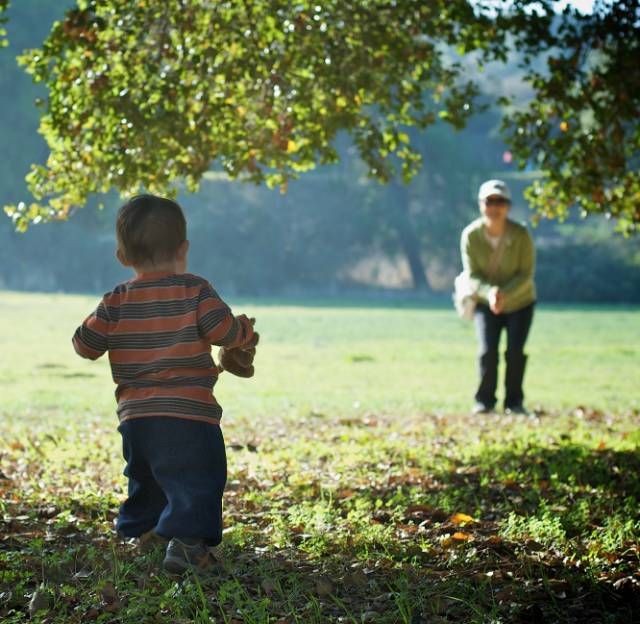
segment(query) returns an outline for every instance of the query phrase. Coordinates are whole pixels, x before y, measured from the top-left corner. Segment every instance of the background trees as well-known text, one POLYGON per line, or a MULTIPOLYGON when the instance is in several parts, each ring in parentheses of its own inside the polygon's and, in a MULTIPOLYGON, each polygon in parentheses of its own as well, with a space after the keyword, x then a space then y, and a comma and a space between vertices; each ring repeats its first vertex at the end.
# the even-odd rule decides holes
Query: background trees
POLYGON ((324 3, 253 0, 242 2, 115 0, 79 0, 52 29, 42 46, 23 55, 22 62, 34 79, 47 85, 40 128, 51 150, 45 165, 34 165, 28 184, 39 203, 11 205, 6 209, 20 230, 31 221, 66 216, 92 193, 116 189, 128 194, 142 187, 165 193, 179 180, 194 190, 214 160, 230 175, 286 188, 289 180, 314 167, 339 160, 336 139, 341 131, 349 135, 370 176, 386 182, 399 172, 406 181, 417 171, 421 157, 407 129, 426 128, 439 119, 461 128, 476 108, 479 89, 460 60, 473 56, 479 67, 489 61, 506 61, 511 48, 516 50, 534 94, 528 104, 508 110, 503 125, 521 168, 532 162, 543 173, 527 196, 541 215, 565 217, 573 205, 588 213, 605 213, 616 218, 624 231, 634 231, 640 219, 637 209, 640 186, 637 167, 639 141, 640 73, 637 62, 640 30, 640 0, 596 1, 593 12, 585 16, 568 4, 561 15, 554 14, 555 0, 502 2, 394 0, 328 0, 324 3))
POLYGON ((512 146, 522 166, 531 160, 543 174, 526 193, 530 204, 541 216, 564 217, 574 205, 584 214, 600 213, 617 220, 620 228, 627 233, 636 232, 640 222, 640 62, 640 3, 636 0, 618 0, 614 2, 595 1, 593 14, 581 14, 568 8, 534 48, 546 55, 546 67, 539 68, 523 59, 528 68, 527 80, 534 89, 534 96, 523 109, 516 110, 505 119, 506 139, 512 146))
MULTIPOLYGON (((446 292, 458 267, 458 238, 461 227, 476 214, 475 193, 482 178, 495 175, 508 178, 517 195, 515 218, 528 218, 527 202, 521 198, 523 189, 539 174, 535 158, 521 174, 498 131, 502 114, 494 100, 507 93, 516 94, 510 113, 524 110, 532 89, 520 80, 520 54, 488 64, 484 72, 477 75, 474 60, 469 57, 459 69, 460 75, 473 77, 478 87, 477 105, 489 108, 470 117, 461 132, 440 120, 425 131, 413 126, 401 129, 422 165, 404 189, 397 174, 387 186, 370 179, 370 165, 360 157, 360 147, 346 131, 337 130, 331 146, 339 162, 318 166, 289 182, 287 193, 233 181, 220 161, 204 172, 198 194, 187 193, 178 178, 174 185, 188 211, 194 245, 193 266, 236 293, 324 292, 356 287, 413 287, 446 292)), ((22 179, 32 161, 46 168, 49 148, 37 133, 38 111, 31 103, 38 97, 47 100, 45 84, 34 84, 15 63, 15 57, 42 42, 55 19, 69 20, 64 11, 75 4, 38 0, 22 0, 9 8, 9 48, 0 52, 0 104, 0 145, 6 157, 0 172, 0 203, 17 206, 24 199, 25 209, 16 213, 16 220, 0 219, 0 287, 102 291, 128 274, 113 263, 113 212, 119 201, 115 193, 88 196, 91 210, 71 210, 75 216, 65 223, 40 224, 23 235, 13 231, 28 216, 30 203, 22 179), (100 201, 105 210, 95 210, 100 201)), ((538 281, 543 299, 636 300, 640 297, 638 241, 610 241, 612 227, 595 218, 579 224, 573 216, 561 228, 543 220, 534 231, 539 247, 538 281)), ((443 101, 434 102, 426 91, 421 100, 425 110, 445 112, 443 101)), ((447 68, 454 62, 452 48, 447 48, 440 61, 447 68)), ((105 105, 120 106, 121 96, 104 94, 105 105)), ((91 168, 83 169, 89 182, 100 179, 91 168)), ((401 167, 401 161, 389 153, 385 162, 401 167)), ((31 213, 31 217, 46 216, 50 206, 31 213)), ((547 62, 543 56, 535 66, 541 72, 547 62)), ((95 139, 100 146, 110 137, 99 135, 95 139)), ((70 85, 69 94, 83 85, 70 85)), ((283 159, 293 154, 281 149, 283 159)), ((265 176, 276 171, 265 167, 265 176)), ((114 143, 112 153, 120 159, 114 143)), ((76 162, 69 151, 69 164, 76 162)), ((75 47, 68 53, 76 59, 75 47)))

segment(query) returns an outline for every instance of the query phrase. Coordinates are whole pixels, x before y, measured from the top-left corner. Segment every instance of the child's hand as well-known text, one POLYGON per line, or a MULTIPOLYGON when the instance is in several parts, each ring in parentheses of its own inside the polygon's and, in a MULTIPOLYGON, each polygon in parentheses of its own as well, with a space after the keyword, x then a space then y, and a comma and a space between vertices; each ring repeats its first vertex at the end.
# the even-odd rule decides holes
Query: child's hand
POLYGON ((239 377, 246 378, 251 378, 254 374, 253 358, 255 354, 255 347, 245 349, 236 348, 232 349, 221 348, 219 354, 219 371, 225 370, 239 377))
MULTIPOLYGON (((259 341, 259 334, 255 331, 250 341, 242 347, 228 349, 224 347, 220 349, 219 356, 220 363, 219 367, 219 371, 226 370, 237 376, 244 378, 249 378, 253 376, 255 371, 253 365, 257 345, 259 341)), ((248 319, 253 327, 255 324, 255 318, 248 319)))
MULTIPOLYGON (((239 349, 244 350, 248 350, 252 349, 255 356, 255 348, 259 341, 259 334, 254 330, 253 336, 249 342, 239 349)), ((253 329, 255 325, 256 319, 253 317, 248 319, 253 329)))

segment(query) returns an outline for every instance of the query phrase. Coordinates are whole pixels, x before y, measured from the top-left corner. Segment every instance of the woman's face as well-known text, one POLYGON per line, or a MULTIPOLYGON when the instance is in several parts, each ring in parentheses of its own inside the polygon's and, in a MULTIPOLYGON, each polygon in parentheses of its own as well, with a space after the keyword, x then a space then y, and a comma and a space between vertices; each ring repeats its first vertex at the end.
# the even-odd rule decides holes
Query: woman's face
POLYGON ((480 211, 487 221, 494 222, 500 222, 506 220, 510 205, 510 201, 502 196, 496 195, 491 195, 480 201, 480 211))

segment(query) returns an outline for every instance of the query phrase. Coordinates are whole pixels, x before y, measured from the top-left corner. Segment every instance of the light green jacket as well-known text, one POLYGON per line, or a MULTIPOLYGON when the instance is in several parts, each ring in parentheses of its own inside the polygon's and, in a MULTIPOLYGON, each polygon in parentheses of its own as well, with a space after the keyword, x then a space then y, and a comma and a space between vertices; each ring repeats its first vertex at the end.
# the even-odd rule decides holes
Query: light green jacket
POLYGON ((500 261, 492 278, 488 275, 491 259, 494 249, 486 238, 482 219, 480 217, 468 225, 463 231, 461 237, 461 252, 463 267, 468 276, 479 301, 487 303, 490 289, 496 285, 505 296, 504 312, 512 312, 520 309, 535 301, 536 293, 534 281, 535 261, 535 251, 532 239, 526 227, 508 219, 503 242, 504 247, 500 261))

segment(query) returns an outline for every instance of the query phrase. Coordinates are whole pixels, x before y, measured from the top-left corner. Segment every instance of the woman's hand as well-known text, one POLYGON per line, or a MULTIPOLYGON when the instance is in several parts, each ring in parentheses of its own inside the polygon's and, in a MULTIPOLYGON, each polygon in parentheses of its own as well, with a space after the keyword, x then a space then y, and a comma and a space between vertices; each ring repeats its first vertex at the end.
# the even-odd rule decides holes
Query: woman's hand
POLYGON ((489 298, 488 298, 490 309, 494 314, 498 314, 502 313, 504 307, 505 299, 504 294, 497 287, 493 287, 489 293, 489 298))

